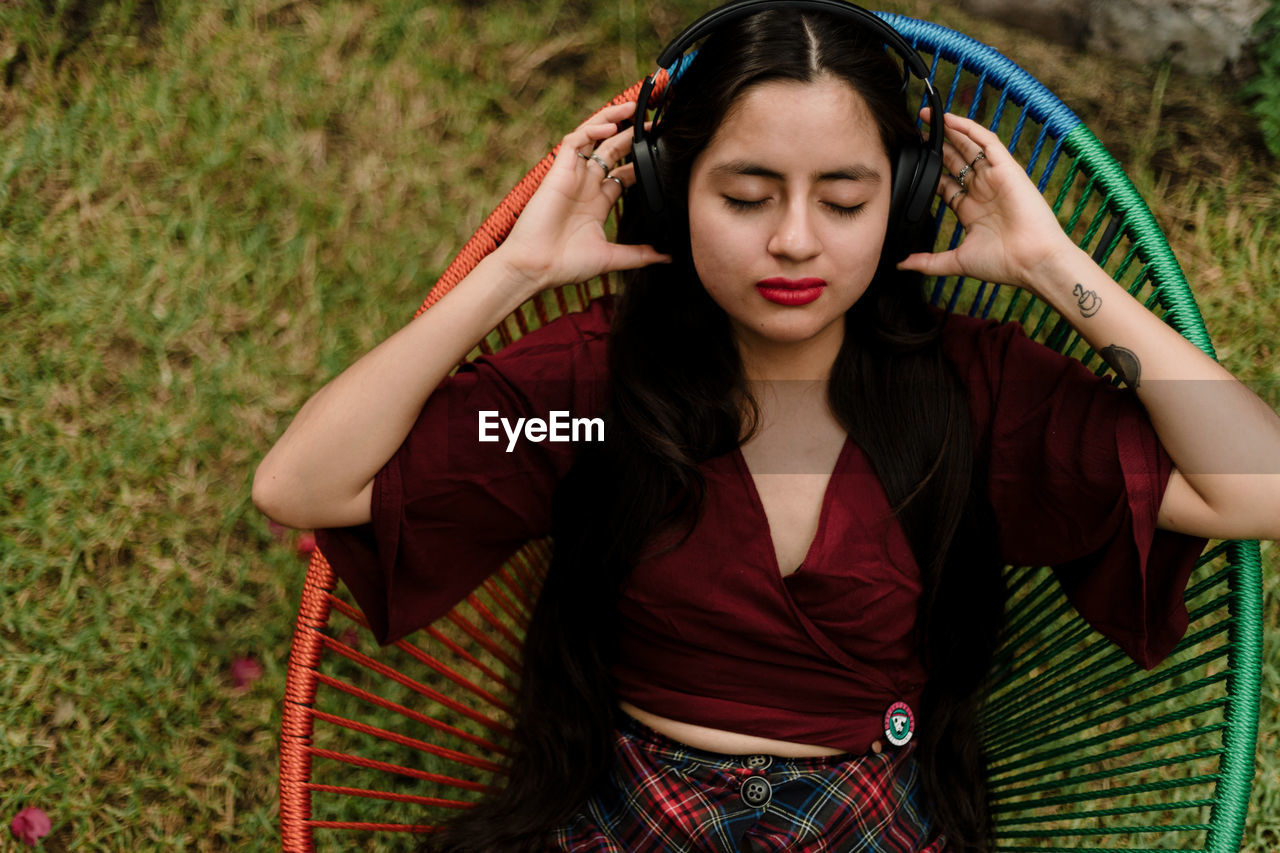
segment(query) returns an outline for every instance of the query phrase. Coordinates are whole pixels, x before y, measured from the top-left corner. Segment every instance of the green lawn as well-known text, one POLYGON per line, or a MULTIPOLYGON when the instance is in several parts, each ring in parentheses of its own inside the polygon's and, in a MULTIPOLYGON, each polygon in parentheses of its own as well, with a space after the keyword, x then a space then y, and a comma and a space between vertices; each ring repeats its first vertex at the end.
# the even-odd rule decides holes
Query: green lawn
MULTIPOLYGON (((307 0, 49 0, 44 4, 0 1, 0 613, 0 818, 33 804, 52 816, 47 850, 276 849, 276 735, 290 632, 304 567, 290 540, 279 542, 248 499, 253 468, 310 393, 409 318, 450 257, 520 175, 585 114, 643 75, 665 41, 708 3, 659 3, 311 2, 307 0), (262 663, 262 678, 237 689, 230 665, 244 656, 262 663)), ((1280 184, 1245 111, 1214 85, 1101 57, 1080 57, 921 0, 881 5, 962 28, 1000 47, 1056 90, 1123 161, 1164 226, 1197 292, 1224 364, 1279 407, 1276 336, 1280 322, 1280 184)), ((1280 696, 1277 550, 1265 546, 1269 654, 1248 849, 1260 853, 1280 847, 1280 696)), ((0 851, 14 844, 0 827, 0 851)))

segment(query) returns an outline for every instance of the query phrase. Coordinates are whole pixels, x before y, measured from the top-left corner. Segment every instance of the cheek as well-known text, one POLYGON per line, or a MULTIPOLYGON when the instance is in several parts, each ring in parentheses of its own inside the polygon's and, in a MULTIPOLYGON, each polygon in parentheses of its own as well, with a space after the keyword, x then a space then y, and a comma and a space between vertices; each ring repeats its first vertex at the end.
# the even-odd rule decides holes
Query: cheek
POLYGON ((742 257, 745 236, 715 211, 695 206, 690 209, 690 242, 693 260, 700 277, 708 283, 715 278, 717 271, 721 271, 735 259, 742 257))

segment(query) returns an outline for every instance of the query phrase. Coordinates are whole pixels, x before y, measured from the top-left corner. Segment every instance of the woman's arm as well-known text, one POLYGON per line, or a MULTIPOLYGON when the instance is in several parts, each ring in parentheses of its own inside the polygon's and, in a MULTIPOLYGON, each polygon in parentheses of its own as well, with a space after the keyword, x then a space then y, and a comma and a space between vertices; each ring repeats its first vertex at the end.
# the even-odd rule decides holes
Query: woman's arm
MULTIPOLYGON (((369 522, 373 478, 406 438, 426 400, 453 368, 487 334, 522 303, 548 287, 588 279, 605 272, 670 260, 650 247, 609 243, 602 226, 622 190, 595 161, 584 159, 592 151, 606 164, 620 159, 630 145, 631 129, 619 133, 617 123, 633 115, 634 102, 605 108, 564 138, 557 157, 505 242, 432 307, 359 360, 311 397, 257 468, 252 489, 254 504, 274 521, 293 527, 337 527, 369 522)), ((629 165, 612 171, 628 187, 635 178, 629 165)))
POLYGON ((939 195, 950 202, 968 233, 958 248, 944 253, 912 255, 901 264, 929 275, 963 275, 1020 286, 1054 307, 1136 392, 1175 467, 1158 514, 1159 527, 1206 537, 1280 539, 1280 418, 1242 383, 1139 303, 1064 234, 1049 206, 995 134, 972 121, 947 114, 946 165, 956 175, 968 165, 965 193, 950 175, 940 180, 939 195))

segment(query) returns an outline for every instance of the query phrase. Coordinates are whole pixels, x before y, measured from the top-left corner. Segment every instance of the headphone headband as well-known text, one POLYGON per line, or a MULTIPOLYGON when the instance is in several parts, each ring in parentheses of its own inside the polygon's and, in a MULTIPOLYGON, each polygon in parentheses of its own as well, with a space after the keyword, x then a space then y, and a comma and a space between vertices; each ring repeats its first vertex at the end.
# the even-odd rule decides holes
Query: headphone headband
MULTIPOLYGON (((791 9, 828 13, 858 23, 880 38, 886 46, 901 56, 908 74, 913 74, 924 82, 926 95, 934 120, 918 148, 919 153, 899 163, 909 167, 912 174, 904 178, 904 190, 895 192, 895 203, 908 221, 914 221, 922 215, 928 204, 941 167, 944 134, 941 128, 944 110, 941 98, 929 80, 929 69, 912 45, 890 25, 868 10, 843 0, 738 0, 707 12, 683 30, 658 56, 658 66, 673 77, 672 69, 680 58, 699 40, 720 26, 750 14, 773 9, 791 9)), ((633 148, 639 181, 651 212, 661 211, 663 207, 655 166, 657 155, 644 128, 644 117, 649 107, 657 76, 656 72, 647 76, 637 97, 636 121, 633 126, 633 148)))
POLYGON ((854 18, 877 33, 902 56, 910 71, 930 87, 927 68, 917 52, 897 31, 872 12, 843 0, 741 0, 709 11, 688 26, 674 38, 658 57, 657 66, 670 70, 672 66, 695 42, 719 26, 750 14, 769 9, 795 8, 804 11, 829 12, 836 15, 854 18))

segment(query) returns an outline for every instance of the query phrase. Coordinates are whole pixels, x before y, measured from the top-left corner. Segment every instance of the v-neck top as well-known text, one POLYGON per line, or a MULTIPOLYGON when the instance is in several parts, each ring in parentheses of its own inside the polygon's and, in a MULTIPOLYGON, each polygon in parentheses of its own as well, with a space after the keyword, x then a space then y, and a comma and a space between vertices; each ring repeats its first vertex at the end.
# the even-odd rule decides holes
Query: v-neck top
MULTIPOLYGON (((627 578, 618 601, 619 656, 612 672, 619 698, 663 717, 713 728, 860 753, 883 734, 885 710, 900 701, 917 710, 926 675, 912 643, 922 576, 866 454, 846 437, 824 492, 816 533, 798 570, 782 576, 763 506, 740 448, 702 464, 706 487, 701 517, 686 541, 676 550, 646 549, 627 578)), ((976 443, 989 463, 988 486, 1003 559, 1014 565, 1053 566, 1070 600, 1082 616, 1141 665, 1151 668, 1170 652, 1187 627, 1183 589, 1206 540, 1156 529, 1155 520, 1172 467, 1135 395, 1094 376, 1084 365, 1027 339, 1018 325, 948 314, 941 344, 968 391, 976 443)), ((380 642, 393 641, 437 619, 475 588, 521 544, 549 533, 552 493, 573 462, 578 444, 551 438, 572 435, 572 420, 601 417, 608 399, 607 350, 613 299, 606 297, 460 369, 434 392, 402 445, 375 478, 370 524, 317 532, 321 550, 357 600, 380 642), (546 421, 542 435, 516 430, 520 418, 546 421), (490 425, 482 442, 481 418, 490 425)))

